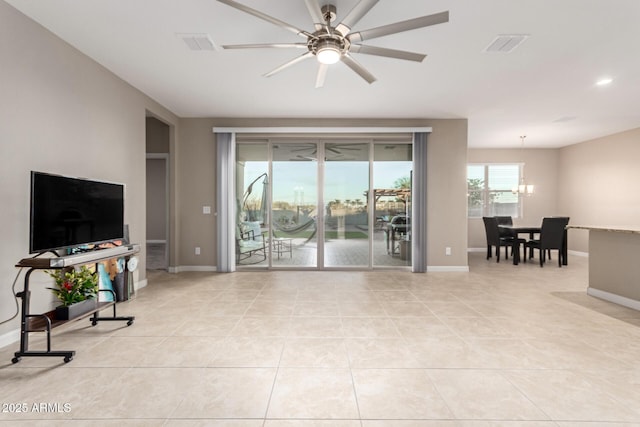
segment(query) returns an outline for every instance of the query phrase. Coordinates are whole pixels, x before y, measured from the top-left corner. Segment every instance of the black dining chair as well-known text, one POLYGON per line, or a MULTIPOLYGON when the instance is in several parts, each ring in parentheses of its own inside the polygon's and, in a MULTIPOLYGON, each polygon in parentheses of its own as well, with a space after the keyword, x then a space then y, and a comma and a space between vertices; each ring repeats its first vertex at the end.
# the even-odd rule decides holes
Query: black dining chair
MULTIPOLYGON (((493 217, 497 219, 498 226, 503 225, 513 226, 513 220, 511 216, 495 216, 493 217)), ((503 229, 499 227, 499 231, 500 237, 508 238, 510 237, 514 237, 513 233, 509 230, 503 229)))
MULTIPOLYGON (((487 243, 487 259, 492 258, 493 247, 496 247, 496 254, 497 262, 500 262, 500 247, 505 246, 505 259, 508 259, 508 251, 510 247, 513 248, 515 238, 510 234, 505 236, 501 236, 497 217, 483 217, 485 228, 487 243)), ((525 239, 518 239, 518 250, 519 252, 520 243, 525 243, 525 239)))
MULTIPOLYGON (((542 223, 539 240, 532 239, 525 243, 525 250, 529 247, 529 257, 532 258, 534 249, 538 249, 541 268, 546 260, 546 254, 549 253, 549 259, 551 250, 558 250, 558 264, 561 268, 563 261, 563 248, 566 243, 565 239, 566 233, 566 227, 569 222, 569 217, 544 217, 542 223)), ((525 260, 526 262, 526 253, 525 260)))
MULTIPOLYGON (((513 221, 512 216, 493 216, 496 218, 499 228, 499 234, 501 238, 511 239, 516 237, 511 230, 505 229, 499 226, 504 225, 513 226, 513 221)), ((513 257, 514 253, 512 248, 511 254, 513 257)), ((526 251, 525 254, 526 257, 526 251)))
POLYGON ((513 220, 511 216, 495 216, 493 217, 497 219, 498 225, 507 225, 512 226, 513 224, 513 220))

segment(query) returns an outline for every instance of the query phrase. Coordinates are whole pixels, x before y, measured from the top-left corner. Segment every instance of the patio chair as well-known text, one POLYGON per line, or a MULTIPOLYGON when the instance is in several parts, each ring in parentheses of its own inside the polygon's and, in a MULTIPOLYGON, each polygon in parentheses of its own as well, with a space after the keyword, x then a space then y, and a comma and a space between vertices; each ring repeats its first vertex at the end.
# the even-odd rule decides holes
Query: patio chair
POLYGON ((267 255, 266 244, 266 238, 265 233, 261 231, 260 223, 256 221, 254 222, 244 222, 239 226, 236 227, 236 264, 255 264, 266 260, 267 255))

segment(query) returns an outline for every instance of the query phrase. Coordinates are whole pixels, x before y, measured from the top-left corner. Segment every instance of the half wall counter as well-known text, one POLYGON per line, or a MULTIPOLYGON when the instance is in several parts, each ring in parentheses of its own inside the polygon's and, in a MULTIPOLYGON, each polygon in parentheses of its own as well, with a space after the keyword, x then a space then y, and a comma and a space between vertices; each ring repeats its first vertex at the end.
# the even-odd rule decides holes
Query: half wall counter
POLYGON ((640 311, 640 227, 611 227, 570 225, 566 228, 589 230, 589 286, 587 291, 589 295, 635 309, 640 311))

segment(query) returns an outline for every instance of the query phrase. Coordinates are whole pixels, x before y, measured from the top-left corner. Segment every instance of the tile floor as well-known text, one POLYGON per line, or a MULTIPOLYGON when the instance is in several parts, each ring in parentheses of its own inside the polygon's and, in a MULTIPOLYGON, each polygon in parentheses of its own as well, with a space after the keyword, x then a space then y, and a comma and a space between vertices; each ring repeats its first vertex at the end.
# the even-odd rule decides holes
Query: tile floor
POLYGON ((0 425, 291 427, 607 427, 640 426, 640 313, 586 296, 587 258, 570 257, 570 266, 559 268, 552 262, 541 269, 535 262, 517 266, 485 260, 482 253, 470 253, 470 273, 344 272, 245 272, 229 274, 148 272, 149 285, 119 307, 120 313, 136 315, 136 322, 130 327, 106 321, 92 328, 85 319, 54 330, 53 349, 75 349, 76 357, 67 365, 57 358, 25 358, 15 366, 9 362, 18 344, 0 349, 0 425))

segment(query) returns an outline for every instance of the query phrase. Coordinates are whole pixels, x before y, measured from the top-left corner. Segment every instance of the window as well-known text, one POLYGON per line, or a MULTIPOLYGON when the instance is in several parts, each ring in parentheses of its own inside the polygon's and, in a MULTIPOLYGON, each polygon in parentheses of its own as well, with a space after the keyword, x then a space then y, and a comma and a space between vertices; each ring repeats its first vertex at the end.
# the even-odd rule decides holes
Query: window
POLYGON ((518 185, 520 179, 521 165, 517 164, 468 164, 467 169, 468 197, 468 217, 495 216, 506 216, 519 217, 521 212, 520 195, 512 193, 512 189, 518 185))

